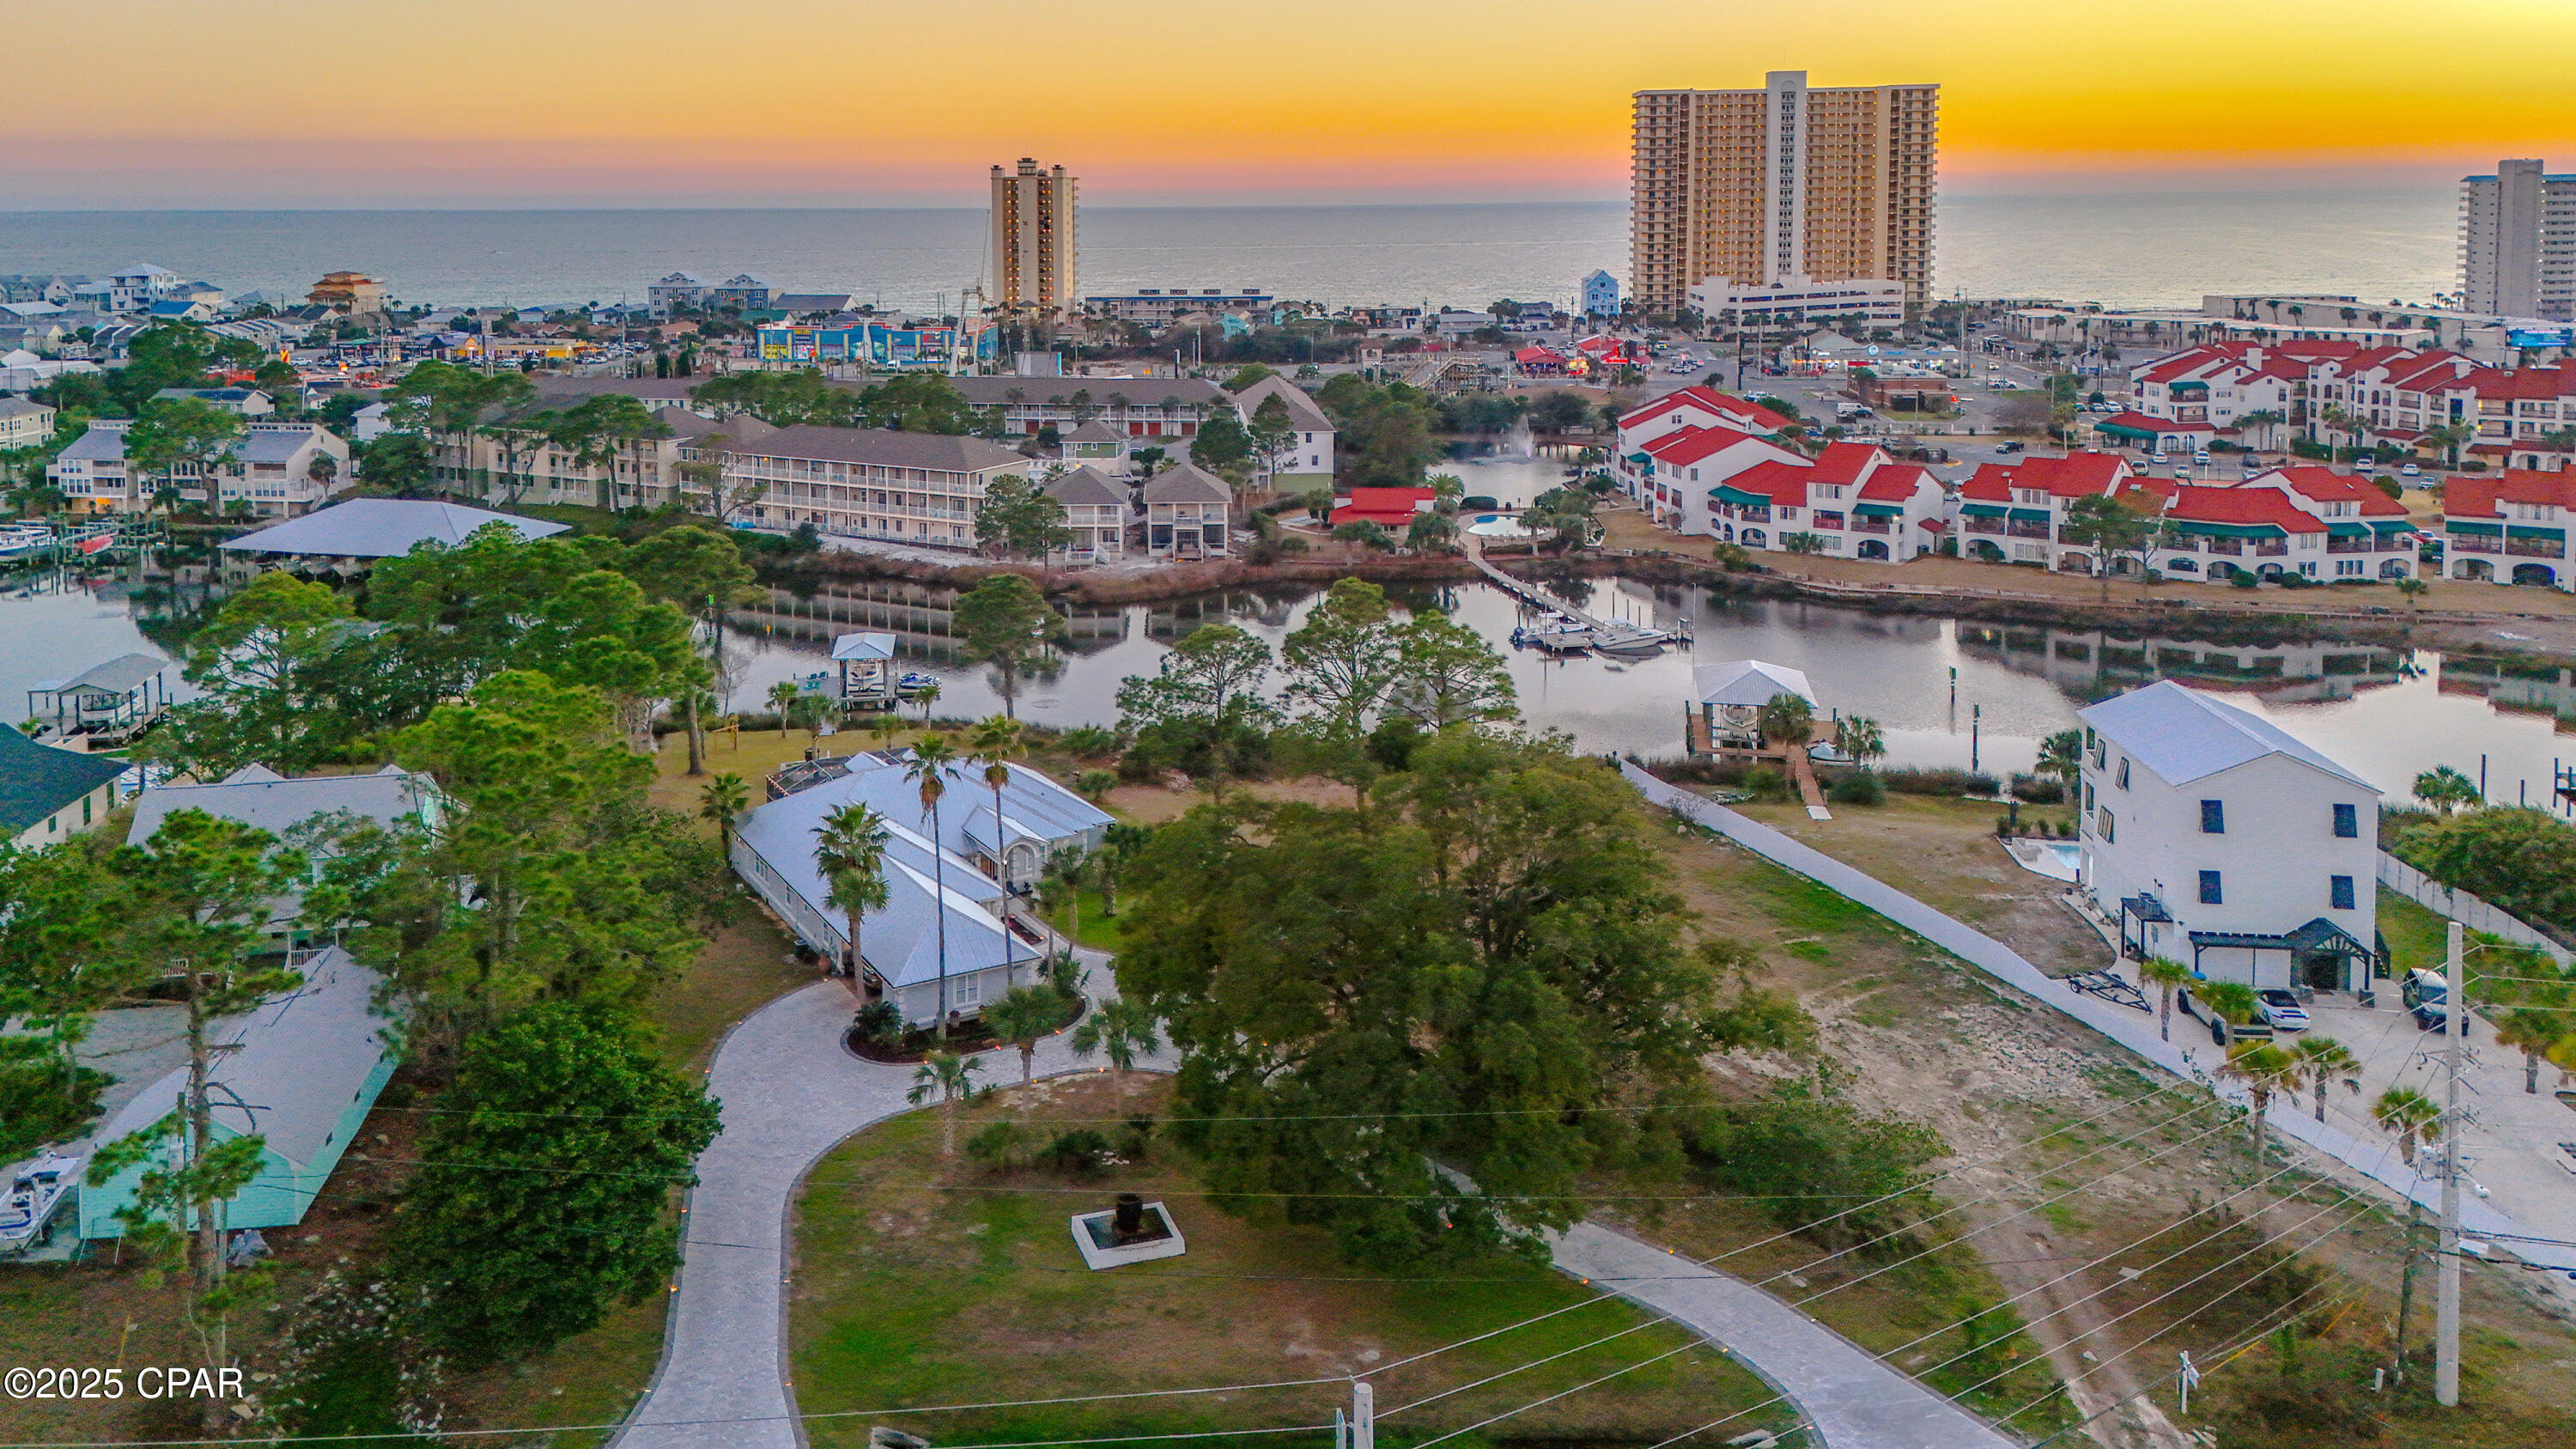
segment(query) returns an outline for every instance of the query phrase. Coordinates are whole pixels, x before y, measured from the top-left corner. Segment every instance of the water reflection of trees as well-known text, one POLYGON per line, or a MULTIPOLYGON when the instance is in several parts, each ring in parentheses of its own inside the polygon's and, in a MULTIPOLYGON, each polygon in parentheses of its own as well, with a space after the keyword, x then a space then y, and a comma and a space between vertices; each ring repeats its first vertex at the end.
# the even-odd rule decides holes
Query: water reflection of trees
POLYGON ((2332 640, 2217 640, 2104 630, 2053 629, 1961 623, 1957 635, 1962 654, 2048 680, 2079 702, 2091 702, 2168 677, 2201 688, 2245 690, 2282 703, 2334 699, 2396 684, 2415 670, 2405 653, 2332 640))

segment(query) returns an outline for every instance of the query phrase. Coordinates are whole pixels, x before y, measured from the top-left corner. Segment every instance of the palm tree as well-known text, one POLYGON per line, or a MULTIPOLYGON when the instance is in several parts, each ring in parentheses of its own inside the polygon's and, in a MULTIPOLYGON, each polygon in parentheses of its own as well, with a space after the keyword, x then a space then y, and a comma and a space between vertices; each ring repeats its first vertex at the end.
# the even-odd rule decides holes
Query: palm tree
POLYGON ((2423 579, 2411 576, 2396 579, 2394 586, 2401 596, 2405 597, 2409 604, 2410 617, 2420 609, 2420 597, 2429 590, 2429 586, 2423 579))
MULTIPOLYGON (((2420 1147, 2432 1144, 2439 1136, 2442 1110, 2427 1094, 2412 1088, 2392 1087, 2383 1092, 2374 1105, 2371 1116, 2383 1130, 2395 1136, 2404 1161, 2412 1171, 2420 1147)), ((2406 1359, 2407 1333, 2416 1263, 2420 1255, 2418 1243, 2422 1214, 2421 1203, 2410 1190, 2408 1226, 2396 1329, 2396 1363, 2401 1382, 2406 1359)))
POLYGON ((955 1155, 955 1106, 958 1100, 972 1094, 975 1088, 974 1074, 981 1066, 980 1058, 946 1051, 934 1051, 928 1055, 918 1069, 905 1099, 915 1107, 936 1094, 940 1103, 942 1123, 942 1156, 953 1159, 955 1155))
POLYGON ((2315 1121, 2325 1122, 2326 1103, 2330 1085, 2339 1080, 2355 1095, 2359 1094, 2361 1062, 2353 1052, 2335 1039, 2327 1036, 2307 1035, 2301 1037, 2291 1049, 2300 1076, 2312 1092, 2315 1121))
POLYGON ((940 695, 940 687, 935 682, 923 685, 915 694, 915 702, 921 707, 923 724, 927 725, 931 717, 931 712, 940 695))
POLYGON ((2247 984, 2235 982, 2206 982, 2199 989, 2201 999, 2222 1027, 2223 1045, 2232 1055, 2236 1045, 2235 1027, 2251 1022, 2257 1000, 2253 988, 2247 984))
POLYGON ((790 726, 790 713, 801 692, 799 686, 793 681, 781 680, 772 684, 767 693, 767 700, 778 716, 780 735, 783 740, 790 726))
POLYGON ((933 915, 937 933, 938 1005, 938 1035, 946 1040, 948 1016, 946 918, 943 860, 937 808, 946 788, 946 776, 957 758, 953 747, 944 736, 933 733, 916 742, 911 762, 906 766, 906 779, 917 784, 926 822, 930 825, 935 897, 933 915))
POLYGON ((1007 761, 1023 753, 1022 727, 1019 721, 1006 715, 989 717, 975 727, 970 742, 977 756, 985 760, 984 779, 993 793, 993 844, 994 876, 1008 889, 1009 885, 1004 858, 1008 845, 1004 826, 1003 791, 1010 779, 1007 761))
POLYGON ((889 710, 874 715, 867 727, 880 749, 884 748, 890 741, 906 727, 896 712, 889 710))
POLYGON ((1873 760, 1886 754, 1883 732, 1876 720, 1861 716, 1848 716, 1837 722, 1837 746, 1840 752, 1854 759, 1862 769, 1867 769, 1873 760))
POLYGON ((1069 935, 1078 939, 1080 929, 1079 893, 1086 870, 1086 858, 1079 850, 1068 847, 1051 853, 1044 863, 1039 884, 1041 907, 1050 915, 1068 912, 1069 935))
POLYGON ((1773 695, 1760 709, 1757 716, 1757 729, 1765 741, 1782 749, 1785 759, 1792 748, 1804 748, 1812 731, 1812 705, 1802 696, 1784 693, 1773 695))
POLYGON ((1079 1061, 1103 1054, 1115 1069, 1119 1079, 1118 1099, 1123 1108, 1127 1093, 1127 1078, 1139 1056, 1149 1056, 1160 1050, 1159 1023, 1148 1006, 1121 998, 1100 1001, 1087 1019, 1073 1033, 1068 1044, 1079 1061))
POLYGON ((2484 798, 2477 784, 2456 768, 2444 765, 2418 775, 2412 784, 2412 794, 2446 816, 2457 808, 2481 803, 2484 798))
POLYGON ((2036 763, 2037 773, 2060 779, 2072 794, 2080 777, 2083 736, 2081 729, 2071 728, 2053 733, 2043 739, 2036 763))
POLYGON ((2170 1042, 2170 1022, 2175 991, 2192 977, 2190 968, 2181 962, 2166 957, 2151 957, 2139 962, 2138 973, 2142 983, 2157 986, 2161 994, 2160 1035, 2163 1040, 2170 1042))
POLYGON ((854 990, 864 964, 860 941, 864 913, 883 910, 891 894, 883 873, 884 854, 890 837, 886 822, 870 806, 852 801, 827 813, 813 832, 817 839, 817 865, 829 888, 827 903, 846 912, 848 959, 845 964, 854 990))
POLYGON ((2498 1045, 2522 1052, 2526 1066, 2526 1093, 2536 1095, 2540 1065, 2553 1048, 2576 1033, 2576 1017, 2560 1006, 2528 1005, 2515 1008, 2502 1016, 2494 1025, 2498 1045))
POLYGON ((700 817, 719 824, 721 850, 729 858, 733 821, 747 808, 747 786, 740 774, 720 773, 703 785, 700 792, 700 817))
POLYGON ((2217 1075, 2243 1084, 2251 1097, 2252 1143, 2257 1182, 2257 1203, 2265 1155, 2268 1106, 2275 1092, 2286 1089, 2295 1090, 2300 1070, 2299 1060, 2289 1052, 2270 1043, 2252 1041, 2231 1045, 2217 1075))
POLYGON ((1065 1003, 1057 993, 1038 986, 1019 986, 1011 989, 984 1010, 983 1019, 998 1039, 1016 1045, 1021 1055, 1024 1087, 1033 1080, 1033 1061, 1036 1042, 1059 1027, 1065 1015, 1065 1003))

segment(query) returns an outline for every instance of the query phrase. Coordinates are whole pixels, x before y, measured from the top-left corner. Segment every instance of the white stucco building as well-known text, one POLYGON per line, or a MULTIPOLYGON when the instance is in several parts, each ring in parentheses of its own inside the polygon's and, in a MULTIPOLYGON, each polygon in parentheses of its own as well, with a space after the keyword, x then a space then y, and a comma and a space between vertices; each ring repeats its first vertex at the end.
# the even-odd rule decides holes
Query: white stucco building
POLYGON ((2378 790, 2347 768, 2244 709, 2165 680, 2081 711, 2086 737, 2081 769, 2081 886, 2120 928, 2124 957, 2162 957, 2183 962, 2208 979, 2276 989, 2300 985, 2356 990, 2366 987, 2375 953, 2378 790))

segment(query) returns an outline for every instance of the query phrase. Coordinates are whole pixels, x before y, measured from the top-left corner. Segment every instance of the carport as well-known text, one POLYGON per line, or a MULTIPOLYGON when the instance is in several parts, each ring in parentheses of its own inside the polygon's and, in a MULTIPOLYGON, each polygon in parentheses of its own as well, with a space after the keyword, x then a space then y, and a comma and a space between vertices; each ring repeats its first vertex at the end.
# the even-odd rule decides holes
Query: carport
POLYGON ((2207 979, 2203 967, 2203 952, 2210 950, 2242 950, 2251 957, 2244 983, 2263 989, 2300 985, 2368 993, 2378 953, 2326 918, 2320 916, 2288 932, 2277 934, 2201 931, 2189 931, 2194 975, 2207 979), (2285 952, 2281 978, 2275 982, 2262 979, 2261 952, 2285 952))

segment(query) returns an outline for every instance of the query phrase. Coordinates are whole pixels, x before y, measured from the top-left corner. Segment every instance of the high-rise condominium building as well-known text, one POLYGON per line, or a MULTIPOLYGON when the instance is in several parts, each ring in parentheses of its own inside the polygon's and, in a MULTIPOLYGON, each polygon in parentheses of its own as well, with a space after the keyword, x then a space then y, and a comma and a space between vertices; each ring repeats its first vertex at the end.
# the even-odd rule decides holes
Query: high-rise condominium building
POLYGON ((2576 322, 2576 175, 2546 175, 2540 159, 2500 160, 2496 174, 2465 177, 2461 183, 2461 310, 2576 322))
POLYGON ((1900 283, 1908 305, 1922 305, 1931 271, 1936 174, 1938 85, 1809 88, 1805 72, 1771 72, 1762 89, 1640 91, 1633 98, 1631 292, 1636 307, 1653 313, 1689 306, 1691 290, 1717 277, 1726 280, 1716 293, 1809 292, 1808 283, 1871 279, 1900 283))
POLYGON ((1079 308, 1076 287, 1077 228, 1076 183, 1061 164, 1042 172, 1034 159, 1021 157, 1013 174, 996 165, 991 169, 991 260, 998 304, 1006 310, 1069 317, 1079 308))

